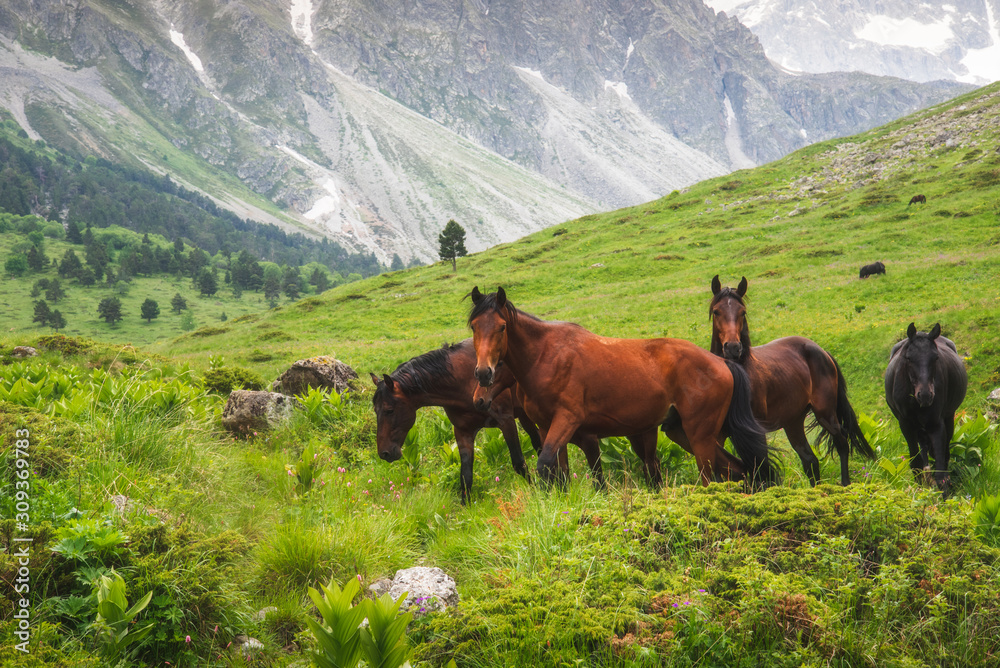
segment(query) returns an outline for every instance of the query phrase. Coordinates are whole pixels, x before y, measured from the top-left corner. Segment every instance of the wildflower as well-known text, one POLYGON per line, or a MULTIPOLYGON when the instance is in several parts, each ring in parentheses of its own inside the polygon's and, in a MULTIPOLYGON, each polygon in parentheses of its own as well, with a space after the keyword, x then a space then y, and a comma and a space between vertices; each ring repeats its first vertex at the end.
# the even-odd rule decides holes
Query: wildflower
POLYGON ((362 576, 359 574, 357 574, 357 578, 360 584, 362 581, 362 576))
POLYGON ((704 593, 707 591, 704 589, 699 589, 698 592, 700 593, 704 593))
POLYGON ((185 639, 186 644, 191 642, 191 638, 190 635, 187 635, 185 639))
POLYGON ((214 629, 213 633, 217 633, 219 628, 217 624, 214 629))
POLYGON ((351 483, 349 482, 347 482, 347 487, 351 487, 351 483))
POLYGON ((368 483, 371 484, 373 482, 372 479, 368 479, 368 483))
POLYGON ((684 605, 690 605, 692 601, 688 600, 684 602, 684 605))
POLYGON ((672 604, 673 609, 674 608, 678 608, 679 606, 679 604, 675 602, 675 603, 672 604))
POLYGON ((572 475, 573 480, 574 479, 577 479, 578 475, 574 472, 572 475))
POLYGON ((499 482, 499 476, 496 476, 495 478, 495 482, 499 482))

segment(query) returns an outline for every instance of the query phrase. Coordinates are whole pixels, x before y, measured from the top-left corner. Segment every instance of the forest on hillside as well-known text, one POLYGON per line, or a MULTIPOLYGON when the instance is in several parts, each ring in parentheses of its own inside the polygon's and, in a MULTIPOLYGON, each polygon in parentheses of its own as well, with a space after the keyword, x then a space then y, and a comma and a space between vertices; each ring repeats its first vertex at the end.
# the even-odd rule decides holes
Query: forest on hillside
MULTIPOLYGON (((158 234, 169 240, 180 239, 213 255, 220 252, 226 255, 245 251, 262 260, 297 267, 316 261, 345 276, 353 272, 368 277, 384 270, 373 253, 350 253, 338 244, 327 239, 315 240, 298 233, 288 233, 276 226, 240 218, 232 212, 219 207, 209 198, 175 183, 170 177, 90 156, 78 158, 60 152, 54 159, 41 151, 21 147, 24 142, 0 135, 0 211, 21 216, 35 214, 52 221, 97 229, 118 226, 144 234, 158 234)), ((6 133, 13 132, 17 124, 8 120, 1 125, 6 133)))

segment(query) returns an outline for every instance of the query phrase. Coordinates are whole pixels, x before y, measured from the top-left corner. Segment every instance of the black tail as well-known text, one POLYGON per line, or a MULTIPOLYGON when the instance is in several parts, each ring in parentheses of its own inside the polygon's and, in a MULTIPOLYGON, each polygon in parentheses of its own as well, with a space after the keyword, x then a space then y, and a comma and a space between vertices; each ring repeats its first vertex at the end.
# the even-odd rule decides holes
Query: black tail
POLYGON ((749 467, 749 479, 754 488, 762 488, 781 483, 781 472, 770 459, 771 449, 768 445, 765 430, 759 425, 752 412, 749 376, 740 364, 729 360, 724 360, 732 373, 734 385, 732 397, 724 425, 738 457, 749 467))
MULTIPOLYGON (((871 460, 875 459, 876 455, 867 441, 859 425, 856 414, 847 397, 846 381, 838 364, 831 356, 837 371, 838 379, 838 393, 836 409, 837 420, 841 428, 841 433, 848 442, 850 448, 853 452, 871 460)), ((822 440, 826 442, 828 454, 832 455, 838 452, 832 435, 824 429, 817 440, 818 445, 822 440)))

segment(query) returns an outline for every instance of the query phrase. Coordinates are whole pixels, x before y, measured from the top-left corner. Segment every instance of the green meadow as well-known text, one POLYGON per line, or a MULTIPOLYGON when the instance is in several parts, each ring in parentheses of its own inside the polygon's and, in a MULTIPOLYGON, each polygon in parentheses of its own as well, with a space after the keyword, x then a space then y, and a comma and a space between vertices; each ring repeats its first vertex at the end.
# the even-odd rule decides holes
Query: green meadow
POLYGON ((643 205, 566 222, 523 239, 450 262, 367 278, 273 309, 240 314, 227 303, 201 305, 206 314, 224 305, 228 321, 207 318, 190 332, 144 340, 120 330, 78 325, 80 336, 54 336, 26 325, 0 337, 0 436, 7 462, 17 460, 18 428, 30 433, 30 522, 17 526, 16 465, 3 480, 0 572, 7 583, 16 579, 15 538, 31 536, 31 627, 28 655, 16 651, 15 595, 7 592, 0 666, 308 666, 317 644, 307 620, 319 620, 308 589, 359 580, 363 587, 412 565, 440 566, 458 582, 460 606, 414 619, 407 628, 413 666, 995 666, 1000 664, 1000 439, 990 392, 1000 385, 1000 85, 991 87, 859 136, 818 143, 765 166, 697 184, 643 205), (423 409, 409 443, 406 457, 393 465, 376 457, 369 372, 388 373, 407 358, 468 336, 466 293, 503 286, 516 306, 545 319, 572 320, 601 335, 686 338, 708 348, 710 282, 715 273, 726 286, 749 279, 749 326, 757 344, 785 335, 806 335, 835 355, 877 460, 851 460, 852 486, 839 487, 837 462, 822 459, 823 484, 811 489, 783 436, 771 435, 785 470, 785 482, 751 495, 738 483, 699 485, 693 458, 661 438, 664 489, 649 489, 628 446, 620 438, 602 442, 609 489, 596 492, 573 446, 567 488, 547 489, 521 480, 496 429, 478 438, 472 503, 462 507, 458 497, 458 455, 440 412, 423 409), (955 495, 947 500, 912 477, 905 445, 883 399, 882 374, 892 345, 912 321, 923 331, 937 323, 955 341, 970 376, 953 448, 955 495), (276 429, 237 440, 220 428, 226 390, 211 380, 227 369, 243 368, 270 381, 296 359, 332 354, 359 371, 358 387, 342 396, 302 397, 305 408, 276 429), (154 624, 145 636, 123 649, 98 621, 99 587, 112 570, 124 578, 128 606, 150 595, 130 632, 154 624), (858 279, 859 267, 879 259, 887 275, 858 279), (11 348, 36 345, 40 355, 15 361, 11 348))

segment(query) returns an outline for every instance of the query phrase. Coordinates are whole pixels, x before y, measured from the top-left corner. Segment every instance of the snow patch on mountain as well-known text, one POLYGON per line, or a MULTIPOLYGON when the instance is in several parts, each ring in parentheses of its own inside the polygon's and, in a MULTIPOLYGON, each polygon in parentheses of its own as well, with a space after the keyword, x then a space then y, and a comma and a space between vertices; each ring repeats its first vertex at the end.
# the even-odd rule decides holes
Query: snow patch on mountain
POLYGON ((857 38, 882 45, 895 46, 905 46, 928 49, 937 55, 948 48, 955 35, 951 27, 953 19, 950 15, 944 16, 942 20, 932 23, 923 23, 912 18, 898 18, 882 15, 870 15, 865 25, 854 33, 857 38))
POLYGON ((311 21, 313 13, 313 8, 311 0, 292 0, 290 5, 291 21, 294 34, 300 38, 307 46, 311 46, 314 38, 311 21))
POLYGON ((181 32, 175 30, 172 24, 168 33, 173 44, 180 48, 194 69, 201 74, 205 71, 201 60, 188 46, 185 41, 184 36, 181 32))
POLYGON ((997 23, 997 19, 989 3, 985 2, 986 8, 988 31, 991 42, 990 46, 984 48, 968 50, 961 62, 969 70, 969 74, 957 79, 969 83, 978 83, 977 79, 984 79, 988 82, 1000 80, 1000 27, 997 23))

